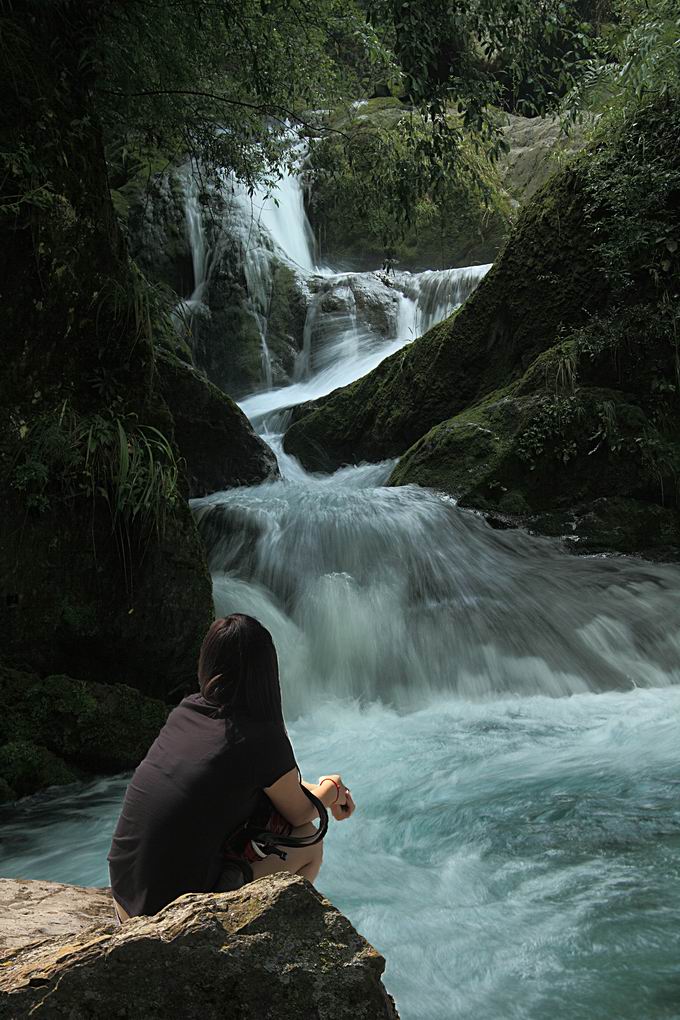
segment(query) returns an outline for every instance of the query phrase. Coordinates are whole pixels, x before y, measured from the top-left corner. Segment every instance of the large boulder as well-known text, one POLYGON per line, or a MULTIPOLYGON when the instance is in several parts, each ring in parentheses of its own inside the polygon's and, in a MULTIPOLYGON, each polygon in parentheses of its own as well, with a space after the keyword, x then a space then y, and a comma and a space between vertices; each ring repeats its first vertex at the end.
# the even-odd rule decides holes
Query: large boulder
POLYGON ((565 133, 559 117, 530 118, 504 112, 503 117, 502 131, 507 150, 499 159, 499 171, 503 185, 516 203, 526 203, 570 155, 582 147, 584 140, 583 127, 572 127, 569 133, 565 133))
POLYGON ((270 381, 279 386, 291 380, 297 355, 302 346, 306 307, 305 291, 295 271, 274 248, 248 196, 232 186, 208 179, 199 184, 194 178, 195 167, 160 164, 157 158, 114 194, 117 209, 124 225, 132 256, 151 282, 173 290, 177 297, 175 317, 180 336, 190 348, 194 362, 213 384, 236 398, 270 381), (200 258, 197 246, 203 246, 200 258))
POLYGON ((43 882, 0 880, 0 1018, 63 1017, 72 1020, 109 1016, 150 1019, 174 1016, 204 1020, 398 1020, 394 1004, 381 982, 385 960, 358 934, 346 918, 302 878, 285 874, 263 879, 232 893, 184 895, 153 917, 135 918, 116 928, 109 892, 43 882))

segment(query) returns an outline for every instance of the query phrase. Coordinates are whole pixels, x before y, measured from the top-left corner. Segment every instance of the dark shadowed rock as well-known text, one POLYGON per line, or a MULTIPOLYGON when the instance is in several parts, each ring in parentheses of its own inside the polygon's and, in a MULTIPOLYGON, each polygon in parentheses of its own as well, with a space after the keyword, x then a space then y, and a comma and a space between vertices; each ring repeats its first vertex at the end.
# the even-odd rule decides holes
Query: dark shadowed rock
POLYGON ((358 934, 347 919, 303 879, 296 876, 278 875, 255 882, 234 893, 186 894, 153 917, 135 918, 120 927, 114 926, 109 892, 42 882, 0 880, 0 1019, 8 1020, 26 1016, 65 1018, 72 1020, 111 1016, 149 1020, 171 1017, 237 1020, 398 1020, 396 1010, 381 981, 385 959, 358 934))
POLYGON ((268 478, 278 477, 277 459, 268 445, 255 434, 246 417, 237 405, 193 367, 170 354, 165 353, 158 357, 157 365, 162 393, 173 417, 175 442, 185 462, 190 497, 195 497, 241 485, 256 484, 268 478))
POLYGON ((20 494, 0 494, 0 510, 4 524, 0 538, 0 575, 3 579, 5 596, 0 601, 0 631, 3 635, 3 655, 41 675, 63 673, 78 679, 127 684, 161 699, 173 691, 194 682, 200 644, 214 616, 211 582, 203 548, 187 504, 180 500, 167 517, 162 533, 154 533, 142 549, 135 547, 124 562, 113 532, 110 515, 104 507, 89 508, 86 503, 56 504, 48 515, 25 509, 20 494))

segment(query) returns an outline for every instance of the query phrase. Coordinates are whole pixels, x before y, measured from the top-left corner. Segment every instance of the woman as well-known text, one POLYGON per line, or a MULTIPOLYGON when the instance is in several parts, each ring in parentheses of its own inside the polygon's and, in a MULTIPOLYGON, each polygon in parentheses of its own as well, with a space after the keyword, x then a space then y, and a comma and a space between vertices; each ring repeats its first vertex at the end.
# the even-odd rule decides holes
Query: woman
MULTIPOLYGON (((156 912, 184 892, 218 891, 283 869, 315 881, 321 864, 322 844, 288 849, 280 857, 276 848, 244 840, 242 828, 260 810, 266 794, 265 828, 283 835, 308 836, 316 831, 311 823, 318 813, 302 789, 299 772, 283 720, 277 658, 271 635, 256 619, 240 614, 233 614, 212 624, 201 647, 198 670, 200 692, 189 696, 174 709, 129 784, 108 858, 114 902, 119 919, 156 912), (234 882, 234 866, 237 865, 238 881, 234 882)), ((333 774, 303 785, 341 821, 352 814, 356 805, 339 775, 333 774)))

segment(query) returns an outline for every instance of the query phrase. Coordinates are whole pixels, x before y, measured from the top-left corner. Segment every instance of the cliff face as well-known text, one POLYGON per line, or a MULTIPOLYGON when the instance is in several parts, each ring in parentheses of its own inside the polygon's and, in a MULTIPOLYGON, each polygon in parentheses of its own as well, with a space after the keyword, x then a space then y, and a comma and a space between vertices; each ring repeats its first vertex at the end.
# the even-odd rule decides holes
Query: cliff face
POLYGON ((527 205, 497 262, 462 309, 359 381, 297 411, 297 419, 285 435, 284 447, 310 469, 330 470, 344 464, 400 456, 391 484, 417 483, 446 491, 465 505, 552 535, 567 535, 588 550, 612 549, 672 556, 680 545, 677 306, 679 294, 680 164, 677 147, 678 112, 652 105, 592 146, 546 184, 527 205))
POLYGON ((301 877, 277 874, 227 894, 186 894, 153 917, 136 918, 119 927, 114 924, 109 890, 89 889, 37 881, 0 880, 0 1019, 13 1020, 23 1016, 83 1018, 116 1016, 149 1020, 171 1017, 210 1020, 398 1020, 396 1009, 381 980, 385 959, 357 933, 348 920, 301 877))

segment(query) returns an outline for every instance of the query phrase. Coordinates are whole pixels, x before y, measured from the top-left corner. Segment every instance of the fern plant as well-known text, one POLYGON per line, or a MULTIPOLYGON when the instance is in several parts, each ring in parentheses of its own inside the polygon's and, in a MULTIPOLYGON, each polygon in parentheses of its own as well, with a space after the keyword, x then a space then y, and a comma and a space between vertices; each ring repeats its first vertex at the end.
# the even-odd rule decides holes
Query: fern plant
POLYGON ((118 415, 115 408, 108 414, 79 415, 65 400, 60 409, 41 416, 30 423, 14 422, 19 451, 12 476, 13 487, 25 494, 29 507, 45 511, 53 501, 85 496, 93 499, 102 498, 109 508, 113 528, 125 537, 125 545, 129 546, 133 529, 141 536, 164 531, 167 511, 179 501, 179 467, 170 441, 154 426, 139 423, 134 415, 118 415))

